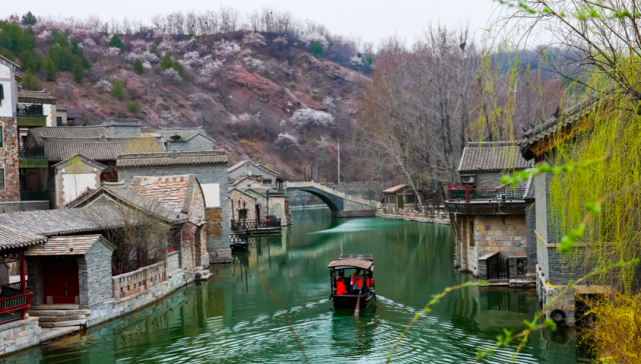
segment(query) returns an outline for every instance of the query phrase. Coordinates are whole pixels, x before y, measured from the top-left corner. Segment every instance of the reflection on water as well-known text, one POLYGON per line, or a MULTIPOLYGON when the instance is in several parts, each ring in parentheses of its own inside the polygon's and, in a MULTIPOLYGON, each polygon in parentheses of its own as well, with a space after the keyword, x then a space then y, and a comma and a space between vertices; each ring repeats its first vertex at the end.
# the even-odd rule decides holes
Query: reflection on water
MULTIPOLYGON (((264 363, 302 362, 303 356, 292 333, 292 328, 302 344, 305 356, 311 363, 360 362, 383 362, 395 340, 414 315, 435 294, 450 286, 473 279, 452 269, 454 245, 451 227, 383 219, 331 219, 329 210, 308 210, 294 212, 296 225, 287 229, 283 236, 252 239, 249 251, 234 254, 233 264, 212 266, 213 278, 208 282, 183 288, 161 302, 126 317, 89 329, 86 333, 70 336, 41 347, 29 349, 10 358, 11 362, 42 363, 264 363), (355 319, 351 310, 334 311, 329 300, 329 275, 326 264, 343 253, 370 253, 374 255, 378 302, 355 319)), ((431 315, 420 320, 397 351, 394 362, 443 363, 473 362, 478 349, 490 348, 503 328, 521 331, 523 320, 530 319, 538 307, 534 291, 481 291, 471 287, 451 293, 436 306, 431 315)), ((578 363, 572 331, 552 332, 537 332, 516 363, 578 363)), ((502 349, 489 363, 509 363, 510 352, 502 349)))

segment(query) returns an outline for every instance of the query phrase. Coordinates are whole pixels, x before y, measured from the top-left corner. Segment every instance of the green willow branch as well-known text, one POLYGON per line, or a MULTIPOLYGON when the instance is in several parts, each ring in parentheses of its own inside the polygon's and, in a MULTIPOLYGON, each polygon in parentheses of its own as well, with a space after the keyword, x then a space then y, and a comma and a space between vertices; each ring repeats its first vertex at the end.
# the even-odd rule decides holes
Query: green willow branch
POLYGON ((637 258, 629 261, 621 261, 616 264, 610 262, 608 267, 594 270, 585 276, 575 281, 570 280, 567 286, 548 302, 544 306, 540 311, 535 314, 532 321, 524 321, 527 327, 523 332, 513 336, 509 330, 504 330, 504 335, 499 335, 497 343, 494 347, 484 351, 479 351, 475 362, 479 362, 484 359, 490 357, 499 348, 503 346, 507 346, 515 339, 519 339, 519 344, 516 350, 511 356, 511 363, 514 363, 516 357, 526 345, 530 334, 543 328, 548 328, 553 331, 557 330, 556 323, 550 319, 546 319, 544 323, 539 325, 535 324, 545 313, 556 300, 567 294, 568 290, 576 285, 581 283, 593 276, 603 274, 610 270, 617 268, 623 268, 632 267, 638 265, 641 260, 637 258))
POLYGON ((478 286, 484 284, 489 284, 489 282, 483 281, 478 282, 467 282, 463 284, 451 287, 447 287, 444 291, 439 294, 433 296, 432 300, 427 303, 427 304, 421 312, 414 315, 414 317, 410 323, 404 330, 401 334, 392 348, 391 352, 387 359, 386 363, 390 363, 390 362, 395 351, 400 343, 413 326, 420 318, 423 315, 431 312, 431 306, 435 305, 438 301, 452 291, 460 289, 466 287, 478 286))

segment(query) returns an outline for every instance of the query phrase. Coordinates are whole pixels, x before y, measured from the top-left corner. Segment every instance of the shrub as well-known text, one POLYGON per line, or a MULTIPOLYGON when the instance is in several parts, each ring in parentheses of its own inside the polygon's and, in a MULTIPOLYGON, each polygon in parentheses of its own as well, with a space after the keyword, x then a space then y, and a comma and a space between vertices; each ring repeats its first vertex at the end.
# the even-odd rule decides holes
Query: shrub
POLYGON ((29 71, 23 76, 22 85, 26 90, 37 90, 39 81, 37 77, 31 72, 33 71, 29 71))
POLYGON ((99 81, 95 83, 97 84, 94 84, 94 88, 98 88, 105 92, 109 92, 111 91, 113 87, 111 82, 110 82, 106 80, 102 79, 99 81))
POLYGON ((144 73, 144 68, 142 63, 140 59, 136 59, 134 63, 133 68, 135 73, 140 75, 144 73))
POLYGON ((123 82, 119 80, 117 80, 113 82, 112 86, 111 95, 120 100, 123 100, 125 95, 123 82))
POLYGON ((27 14, 23 15, 22 20, 22 24, 25 25, 35 25, 37 22, 37 20, 35 16, 29 11, 27 14))
POLYGON ((149 52, 150 50, 150 53, 158 55, 157 54, 157 50, 158 46, 154 41, 151 46, 149 52))
POLYGON ((82 58, 81 61, 82 67, 85 69, 91 69, 92 67, 92 66, 88 59, 84 58, 82 58))
POLYGON ((172 68, 168 68, 162 72, 163 77, 173 82, 177 82, 182 81, 182 78, 179 72, 172 68))
POLYGON ((128 102, 127 103, 127 110, 132 113, 136 113, 140 112, 140 108, 137 102, 135 101, 130 101, 128 102))
POLYGON ((116 48, 120 49, 120 52, 122 52, 124 47, 122 42, 118 36, 117 34, 114 34, 111 39, 108 45, 109 45, 110 48, 116 48))
POLYGON ((298 125, 305 126, 332 126, 334 123, 334 118, 331 114, 321 111, 305 108, 307 109, 300 109, 295 111, 291 118, 291 121, 298 125))
POLYGON ((280 133, 274 143, 278 147, 283 150, 294 148, 299 146, 297 139, 293 136, 287 133, 280 133))

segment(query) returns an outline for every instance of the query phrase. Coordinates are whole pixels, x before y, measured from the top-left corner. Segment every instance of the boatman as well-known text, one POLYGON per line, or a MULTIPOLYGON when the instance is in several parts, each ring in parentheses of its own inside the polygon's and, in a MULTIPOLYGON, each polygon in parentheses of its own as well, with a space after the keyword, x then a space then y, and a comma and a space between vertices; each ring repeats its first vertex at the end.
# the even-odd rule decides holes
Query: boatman
POLYGON ((336 294, 338 295, 342 295, 347 293, 347 290, 344 279, 343 272, 339 272, 339 274, 337 278, 336 279, 336 294))

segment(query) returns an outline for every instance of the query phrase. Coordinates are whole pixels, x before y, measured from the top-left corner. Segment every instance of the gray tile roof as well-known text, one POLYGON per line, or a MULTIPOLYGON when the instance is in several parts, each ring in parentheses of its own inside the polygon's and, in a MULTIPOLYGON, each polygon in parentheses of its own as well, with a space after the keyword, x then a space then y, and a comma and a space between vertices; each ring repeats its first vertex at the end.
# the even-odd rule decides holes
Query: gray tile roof
POLYGON ((6 226, 0 226, 0 251, 3 250, 24 248, 45 243, 47 240, 46 236, 38 235, 28 232, 22 232, 15 230, 10 227, 6 226))
POLYGON ((157 131, 161 136, 162 140, 165 142, 176 142, 187 141, 199 134, 213 141, 213 139, 207 136, 201 126, 200 128, 174 128, 176 129, 168 128, 162 128, 157 131), (172 139, 172 137, 177 135, 181 138, 177 140, 172 139))
POLYGON ((18 102, 35 103, 40 102, 48 104, 55 104, 57 99, 49 93, 44 90, 38 91, 18 90, 18 102))
POLYGON ((77 154, 81 154, 93 160, 116 160, 120 154, 146 152, 164 152, 164 143, 158 138, 133 138, 131 139, 91 140, 81 141, 77 140, 53 139, 45 139, 43 141, 45 152, 50 161, 61 161, 77 154))
POLYGON ((95 234, 93 235, 80 235, 56 237, 49 238, 46 244, 29 248, 25 253, 26 256, 53 256, 76 255, 85 255, 94 244, 101 242, 113 251, 116 248, 101 235, 95 234))
POLYGON ((0 228, 11 229, 19 232, 47 236, 71 234, 93 231, 97 231, 109 226, 105 222, 117 216, 118 211, 114 208, 110 208, 106 206, 91 206, 82 208, 72 209, 41 210, 17 212, 0 214, 0 228))
POLYGON ((250 160, 243 160, 228 168, 228 172, 232 172, 237 169, 238 169, 248 163, 253 165, 257 168, 262 170, 265 172, 275 176, 280 177, 280 173, 267 167, 263 164, 260 162, 254 162, 250 160))
POLYGON ((464 149, 459 167, 459 172, 488 171, 500 171, 512 169, 523 169, 532 167, 533 163, 524 159, 520 152, 519 147, 515 145, 505 145, 505 142, 499 142, 497 143, 472 143, 464 149))
MULTIPOLYGON (((159 217, 170 223, 176 223, 185 222, 190 218, 184 213, 176 212, 164 205, 144 196, 129 188, 125 187, 113 187, 103 186, 83 196, 69 204, 69 206, 82 208, 102 206, 113 206, 117 202, 123 202, 126 204, 150 213, 159 217), (101 203, 94 203, 105 194, 111 203, 107 204, 101 203)), ((121 214, 121 208, 117 210, 121 214)))
POLYGON ((228 157, 224 150, 218 150, 214 151, 175 151, 159 153, 138 153, 122 154, 118 157, 117 166, 143 166, 166 165, 204 164, 219 163, 227 163, 228 157))
MULTIPOLYGON (((608 102, 598 95, 597 97, 591 97, 562 112, 559 117, 553 117, 549 119, 542 124, 533 128, 525 133, 523 139, 518 142, 522 154, 528 159, 535 157, 530 151, 531 146, 538 141, 547 137, 582 119, 599 106, 601 101, 608 102)), ((613 94, 613 89, 605 92, 606 98, 608 98, 613 94)))

